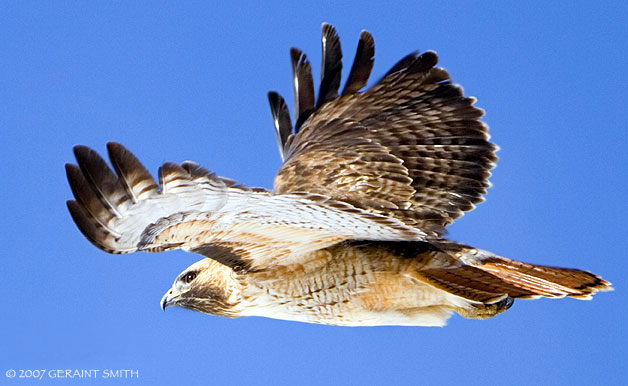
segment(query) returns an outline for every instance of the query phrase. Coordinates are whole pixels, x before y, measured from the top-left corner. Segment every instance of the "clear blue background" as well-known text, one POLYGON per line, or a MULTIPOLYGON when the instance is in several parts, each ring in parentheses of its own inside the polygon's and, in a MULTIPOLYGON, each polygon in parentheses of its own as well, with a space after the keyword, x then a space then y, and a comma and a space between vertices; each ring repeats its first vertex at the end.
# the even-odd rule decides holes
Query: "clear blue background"
MULTIPOLYGON (((624 2, 525 2, 431 2, 279 4, 252 3, 235 5, 180 2, 17 2, 0 4, 0 106, 2 201, 0 281, 0 384, 25 385, 28 380, 4 378, 7 369, 139 369, 138 384, 282 385, 307 384, 382 385, 410 384, 621 385, 627 378, 627 211, 628 9, 624 2), (615 292, 599 294, 593 301, 561 300, 518 301, 507 313, 483 322, 453 317, 446 328, 339 328, 255 318, 231 320, 173 308, 162 314, 158 302, 178 273, 200 257, 178 251, 160 254, 108 255, 89 244, 73 225, 64 203, 72 196, 64 175, 64 163, 73 162, 72 145, 83 144, 104 152, 106 141, 116 140, 131 148, 152 172, 163 162, 191 160, 248 185, 269 187, 280 162, 266 98, 267 89, 277 90, 292 102, 288 48, 296 45, 310 54, 317 79, 320 57, 320 24, 325 20, 337 26, 348 62, 353 56, 360 29, 369 29, 376 41, 375 81, 403 56, 416 49, 438 51, 441 63, 485 111, 494 141, 502 147, 487 201, 450 228, 452 238, 524 261, 588 269, 614 282, 615 292)), ((32 384, 64 382, 47 379, 32 384)))

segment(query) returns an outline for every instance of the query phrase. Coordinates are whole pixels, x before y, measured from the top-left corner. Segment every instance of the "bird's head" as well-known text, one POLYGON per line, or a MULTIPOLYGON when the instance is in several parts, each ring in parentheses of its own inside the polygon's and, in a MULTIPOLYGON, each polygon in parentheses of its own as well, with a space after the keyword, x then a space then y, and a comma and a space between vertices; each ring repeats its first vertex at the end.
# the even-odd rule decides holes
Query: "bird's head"
POLYGON ((162 297, 161 304, 162 309, 172 306, 177 306, 205 313, 222 316, 237 317, 238 313, 237 307, 241 301, 241 285, 232 269, 212 259, 207 258, 197 262, 186 269, 177 277, 169 291, 162 297))

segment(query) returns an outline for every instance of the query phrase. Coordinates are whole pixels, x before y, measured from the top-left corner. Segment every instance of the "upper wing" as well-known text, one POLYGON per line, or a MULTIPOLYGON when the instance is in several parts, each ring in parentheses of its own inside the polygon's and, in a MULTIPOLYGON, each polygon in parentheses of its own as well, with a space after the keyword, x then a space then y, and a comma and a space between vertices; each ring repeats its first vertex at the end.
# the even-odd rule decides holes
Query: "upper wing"
POLYGON ((302 53, 293 68, 297 111, 296 131, 291 134, 289 113, 281 97, 272 92, 271 105, 284 162, 275 179, 274 185, 277 193, 310 192, 341 200, 368 211, 397 218, 407 224, 431 231, 450 223, 483 200, 482 196, 490 185, 488 178, 496 160, 496 147, 488 141, 487 126, 479 120, 484 111, 473 106, 476 99, 464 96, 461 88, 451 82, 449 75, 444 69, 435 67, 438 58, 434 52, 414 53, 401 60, 371 89, 358 93, 366 84, 371 70, 374 45, 372 38, 366 31, 362 31, 355 60, 344 91, 338 97, 340 46, 332 26, 323 24, 323 67, 319 102, 315 109, 309 62, 302 53))
POLYGON ((221 262, 233 265, 244 265, 250 268, 261 268, 271 263, 284 264, 292 262, 304 253, 331 245, 346 239, 421 240, 426 235, 396 220, 368 213, 345 203, 314 195, 297 194, 277 195, 262 189, 249 189, 236 185, 233 181, 219 177, 191 162, 180 164, 166 163, 159 169, 159 185, 144 167, 128 150, 116 143, 109 143, 107 147, 115 174, 96 152, 84 146, 77 146, 74 150, 79 165, 66 164, 67 176, 76 201, 68 201, 68 207, 75 222, 84 235, 96 246, 109 253, 128 253, 140 250, 155 252, 178 248, 199 253, 220 260, 225 248, 234 253, 221 262))

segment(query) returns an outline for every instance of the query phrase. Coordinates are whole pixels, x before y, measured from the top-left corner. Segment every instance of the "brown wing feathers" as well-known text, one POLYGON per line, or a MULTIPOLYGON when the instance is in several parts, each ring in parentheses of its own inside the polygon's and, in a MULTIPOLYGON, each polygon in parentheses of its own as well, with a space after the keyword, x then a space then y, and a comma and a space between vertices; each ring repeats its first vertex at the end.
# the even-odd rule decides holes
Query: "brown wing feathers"
POLYGON ((135 203, 144 199, 159 191, 159 187, 148 171, 139 161, 136 157, 120 144, 109 142, 107 146, 109 157, 117 175, 123 177, 118 179, 124 188, 129 198, 135 203))
MULTIPOLYGON (((325 104, 337 99, 341 81, 342 63, 342 53, 340 41, 335 27, 323 22, 322 30, 321 82, 319 88, 318 98, 314 104, 315 97, 311 66, 307 57, 303 52, 296 48, 290 50, 293 79, 295 120, 294 133, 297 133, 302 125, 312 113, 325 104)), ((354 94, 366 85, 373 65, 374 51, 374 40, 368 31, 362 31, 360 37, 353 65, 342 95, 354 94)), ((293 132, 289 112, 284 100, 278 93, 271 91, 268 96, 282 160, 285 160, 285 151, 289 137, 293 132)))
POLYGON ((288 138, 292 133, 292 124, 289 111, 284 99, 277 93, 272 91, 268 93, 268 97, 277 137, 278 145, 282 161, 285 159, 284 150, 288 138))
POLYGON ((364 87, 366 86, 374 63, 374 40, 370 33, 366 31, 362 31, 359 40, 353 64, 344 89, 341 95, 347 95, 356 93, 364 87))
POLYGON ((159 185, 134 155, 121 145, 114 143, 107 143, 107 149, 115 174, 106 163, 95 151, 84 146, 76 146, 74 150, 78 165, 66 164, 66 172, 69 183, 76 200, 67 201, 68 208, 75 222, 83 234, 97 247, 109 253, 129 253, 137 250, 141 234, 145 227, 158 218, 152 219, 158 214, 155 206, 145 206, 142 213, 133 208, 138 202, 148 202, 152 198, 183 190, 193 191, 198 188, 194 182, 194 178, 207 177, 209 172, 193 163, 178 165, 166 163, 159 170, 160 181, 159 185), (127 212, 134 209, 132 216, 127 212))
POLYGON ((290 52, 291 58, 293 78, 295 118, 296 119, 295 128, 295 132, 298 132, 304 121, 314 112, 315 102, 314 88, 311 67, 306 55, 297 48, 291 48, 290 52))
MULTIPOLYGON (((374 44, 371 34, 362 31, 355 59, 342 95, 337 97, 337 85, 340 81, 341 55, 337 32, 330 26, 324 23, 321 88, 316 110, 312 111, 314 97, 309 64, 300 51, 292 50, 297 126, 294 134, 285 138, 286 129, 280 133, 284 163, 275 180, 275 190, 279 193, 312 191, 349 202, 364 209, 398 218, 410 225, 430 229, 449 224, 483 200, 482 196, 490 185, 488 178, 496 160, 496 147, 488 141, 487 126, 479 120, 484 111, 473 106, 475 99, 464 96, 461 88, 451 82, 449 75, 444 69, 435 67, 438 60, 435 52, 413 53, 403 58, 371 89, 358 93, 366 84, 373 65, 374 44), (393 157, 384 159, 385 153, 393 157)), ((270 108, 277 112, 279 103, 276 97, 270 108)), ((276 122, 279 114, 273 113, 276 122)))
POLYGON ((66 172, 69 183, 76 200, 67 202, 68 208, 75 222, 83 234, 96 246, 110 253, 124 253, 133 252, 137 248, 119 249, 115 244, 121 236, 109 226, 113 220, 122 217, 119 208, 129 201, 135 202, 139 199, 158 192, 157 184, 146 170, 133 155, 120 145, 113 143, 108 143, 109 154, 115 169, 119 173, 117 177, 103 159, 94 151, 84 146, 75 146, 74 151, 78 166, 66 163, 66 172))
MULTIPOLYGON (((182 164, 166 163, 159 168, 159 185, 133 154, 117 143, 108 143, 107 147, 110 160, 116 172, 115 174, 106 163, 95 151, 83 146, 76 146, 74 150, 78 165, 66 164, 66 170, 69 183, 76 200, 67 202, 68 208, 75 222, 85 236, 98 247, 110 253, 130 253, 148 246, 139 245, 144 230, 162 217, 182 212, 199 210, 209 205, 219 209, 226 200, 226 188, 234 186, 235 182, 227 179, 217 177, 197 164, 189 161, 182 164)), ((170 243, 166 247, 150 246, 155 251, 170 247, 170 243)))
POLYGON ((322 105, 337 98, 341 80, 342 62, 342 52, 339 38, 334 27, 326 23, 323 23, 322 30, 322 48, 321 71, 321 83, 320 83, 318 100, 316 104, 317 110, 322 105))
MULTIPOLYGON (((117 209, 117 206, 129 198, 120 187, 120 182, 116 176, 111 170, 103 159, 93 150, 84 146, 74 146, 74 153, 83 176, 87 183, 92 187, 91 191, 92 195, 88 197, 81 197, 81 202, 92 201, 97 200, 107 210, 117 217, 121 216, 117 209)), ((70 186, 79 191, 84 192, 83 190, 79 190, 77 184, 78 180, 70 181, 70 186)))

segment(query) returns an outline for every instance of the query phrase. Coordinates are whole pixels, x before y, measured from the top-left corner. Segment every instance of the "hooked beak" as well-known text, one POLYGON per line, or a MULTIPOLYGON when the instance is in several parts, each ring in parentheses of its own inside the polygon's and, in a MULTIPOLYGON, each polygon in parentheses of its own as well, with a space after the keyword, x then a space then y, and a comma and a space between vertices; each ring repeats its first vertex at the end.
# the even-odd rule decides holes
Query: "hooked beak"
POLYGON ((175 295, 172 289, 170 289, 162 298, 160 304, 163 312, 168 307, 172 306, 176 304, 176 301, 179 296, 179 294, 175 295))

